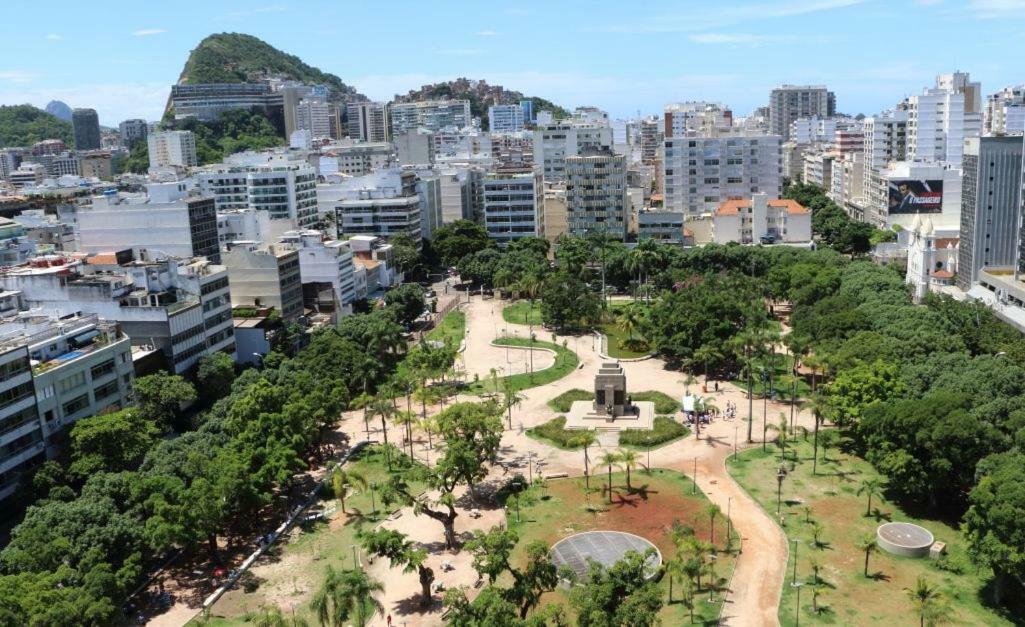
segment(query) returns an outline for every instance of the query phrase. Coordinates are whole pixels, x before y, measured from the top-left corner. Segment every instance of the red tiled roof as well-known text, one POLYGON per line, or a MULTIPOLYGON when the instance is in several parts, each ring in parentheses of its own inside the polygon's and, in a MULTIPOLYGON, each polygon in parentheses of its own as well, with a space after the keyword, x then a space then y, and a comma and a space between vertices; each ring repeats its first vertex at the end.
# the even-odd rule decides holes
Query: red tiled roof
MULTIPOLYGON (((724 202, 716 209, 715 214, 720 216, 737 215, 741 209, 746 209, 751 207, 752 203, 750 199, 732 199, 724 202)), ((804 207, 794 200, 790 199, 770 199, 767 204, 771 207, 785 209, 788 214, 796 215, 809 213, 808 209, 804 207)))
POLYGON ((952 272, 944 270, 937 270, 931 273, 934 278, 944 279, 948 279, 953 278, 954 274, 952 272))

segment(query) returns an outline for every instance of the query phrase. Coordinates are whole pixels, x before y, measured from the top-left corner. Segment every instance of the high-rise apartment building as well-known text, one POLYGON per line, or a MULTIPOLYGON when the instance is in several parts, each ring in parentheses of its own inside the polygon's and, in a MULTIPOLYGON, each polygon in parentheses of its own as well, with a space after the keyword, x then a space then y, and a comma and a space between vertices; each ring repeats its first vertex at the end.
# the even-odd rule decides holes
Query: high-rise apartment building
POLYGON ((783 85, 770 91, 769 115, 770 132, 781 137, 783 142, 790 139, 791 123, 800 118, 813 117, 826 118, 833 117, 836 112, 836 105, 835 94, 823 86, 811 86, 783 85))
POLYGON ((525 113, 523 107, 519 104, 507 104, 503 105, 493 105, 488 108, 488 119, 490 131, 494 133, 510 133, 524 130, 525 120, 525 113))
POLYGON ((303 313, 303 295, 299 255, 297 249, 279 244, 265 245, 259 241, 228 242, 223 256, 223 263, 227 271, 231 287, 231 306, 274 307, 284 321, 294 321, 303 313))
POLYGON ((659 162, 661 148, 663 137, 661 126, 657 117, 652 117, 641 120, 638 131, 638 142, 642 164, 653 165, 659 162))
POLYGON ((490 237, 503 246, 516 239, 523 237, 545 238, 544 209, 544 188, 541 173, 530 169, 515 171, 497 171, 488 173, 483 179, 484 209, 484 226, 490 237))
POLYGON ((295 108, 295 122, 297 130, 309 130, 313 139, 331 138, 331 106, 325 101, 316 99, 306 98, 298 103, 295 108))
POLYGON ((437 131, 446 127, 454 127, 459 128, 470 126, 472 122, 469 100, 430 100, 413 102, 394 102, 389 105, 391 124, 391 133, 393 137, 410 130, 425 128, 431 131, 437 131))
POLYGON ((109 194, 94 197, 90 204, 79 206, 75 213, 79 248, 82 252, 97 253, 111 252, 131 248, 137 257, 147 256, 151 258, 172 257, 186 258, 205 257, 216 263, 221 263, 218 241, 215 203, 212 197, 188 193, 185 182, 147 184, 147 195, 123 195, 109 194))
POLYGON ((781 141, 779 136, 722 135, 717 137, 687 137, 667 138, 664 142, 664 205, 667 209, 694 215, 714 212, 722 202, 732 198, 748 198, 757 193, 766 193, 769 197, 778 198, 782 193, 781 141))
POLYGON ((1023 138, 1017 136, 991 137, 965 139, 960 220, 960 235, 956 283, 961 290, 968 290, 977 279, 979 271, 985 268, 1004 270, 1013 268, 1018 255, 1021 215, 1023 150, 1023 138))
POLYGON ((690 101, 666 105, 664 112, 664 124, 663 133, 665 138, 685 136, 689 134, 695 134, 701 136, 712 136, 720 132, 727 131, 733 126, 733 118, 731 110, 719 103, 712 103, 700 101, 690 101))
POLYGON ((338 173, 353 176, 362 176, 377 170, 389 168, 394 165, 396 157, 394 146, 388 142, 353 142, 346 140, 337 144, 323 148, 320 155, 320 171, 322 175, 338 173))
POLYGON ((924 90, 921 95, 912 96, 907 99, 907 158, 912 161, 931 162, 943 162, 955 167, 960 167, 965 138, 979 137, 982 127, 980 84, 969 82, 967 73, 942 74, 937 78, 936 87, 924 90))
POLYGON ((283 97, 281 92, 274 92, 268 83, 214 83, 212 84, 178 84, 171 87, 171 106, 176 120, 195 118, 202 121, 216 121, 221 113, 235 109, 255 110, 276 118, 281 129, 284 130, 283 109, 283 97))
POLYGON ((329 239, 321 231, 305 230, 285 232, 280 239, 279 246, 296 251, 299 257, 300 273, 305 301, 321 310, 326 306, 331 307, 337 319, 350 312, 352 302, 360 297, 356 290, 355 269, 353 251, 346 242, 329 239))
POLYGON ((362 177, 350 179, 340 184, 319 185, 317 189, 318 200, 322 214, 334 213, 336 217, 336 228, 340 236, 368 235, 385 238, 393 237, 398 234, 409 234, 418 244, 421 239, 421 221, 420 199, 416 189, 416 175, 413 171, 386 170, 362 177))
POLYGON ((534 154, 533 163, 540 168, 546 181, 563 181, 567 178, 566 163, 568 158, 594 150, 611 150, 613 145, 612 130, 611 126, 570 121, 539 125, 534 132, 533 144, 534 154))
POLYGON ((214 197, 218 212, 249 207, 268 212, 272 221, 289 221, 293 228, 309 227, 317 222, 317 173, 305 160, 294 160, 285 155, 266 156, 241 153, 227 159, 226 164, 220 164, 196 175, 200 190, 214 197))
POLYGON ((1019 85, 1006 87, 987 98, 984 125, 984 131, 986 135, 1022 134, 1025 130, 1025 85, 1019 85))
POLYGON ((150 168, 173 167, 184 168, 198 166, 198 161, 196 144, 194 134, 190 131, 182 130, 155 131, 147 136, 148 152, 150 168))
POLYGON ((625 156, 615 154, 609 149, 587 149, 583 153, 566 157, 566 200, 568 233, 575 235, 585 235, 591 232, 601 233, 620 239, 626 239, 629 222, 629 208, 627 194, 625 156))
POLYGON ((72 120, 75 142, 75 148, 80 151, 89 150, 97 150, 101 148, 101 137, 97 113, 94 109, 88 108, 73 109, 72 120))
POLYGON ((127 149, 131 149, 136 143, 146 140, 149 129, 149 124, 145 120, 139 119, 131 119, 123 121, 119 125, 119 130, 121 145, 127 149))
POLYGON ((390 140, 390 126, 388 116, 388 104, 381 102, 349 102, 347 106, 347 116, 348 134, 350 139, 368 142, 386 142, 390 140))

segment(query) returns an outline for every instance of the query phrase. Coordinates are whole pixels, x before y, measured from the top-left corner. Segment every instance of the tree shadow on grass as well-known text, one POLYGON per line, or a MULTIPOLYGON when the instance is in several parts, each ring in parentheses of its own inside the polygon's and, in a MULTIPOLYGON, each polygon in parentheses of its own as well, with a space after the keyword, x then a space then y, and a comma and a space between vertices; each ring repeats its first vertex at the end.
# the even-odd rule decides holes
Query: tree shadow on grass
POLYGON ((871 516, 878 523, 884 520, 887 522, 892 522, 892 512, 885 512, 881 511, 878 507, 874 507, 871 516))
POLYGON ((994 589, 995 583, 993 578, 989 577, 984 585, 978 589, 977 596, 979 603, 1015 626, 1025 627, 1025 592, 1013 581, 1006 583, 1004 587, 1004 594, 1003 605, 999 606, 994 603, 994 589))
POLYGON ((890 576, 881 571, 877 571, 870 574, 867 578, 877 581, 883 581, 888 582, 892 579, 890 576))
POLYGON ((438 594, 432 595, 430 605, 426 608, 421 605, 421 594, 416 594, 399 600, 396 604, 393 613, 399 616, 415 616, 422 615, 427 612, 435 611, 442 607, 442 596, 438 594))

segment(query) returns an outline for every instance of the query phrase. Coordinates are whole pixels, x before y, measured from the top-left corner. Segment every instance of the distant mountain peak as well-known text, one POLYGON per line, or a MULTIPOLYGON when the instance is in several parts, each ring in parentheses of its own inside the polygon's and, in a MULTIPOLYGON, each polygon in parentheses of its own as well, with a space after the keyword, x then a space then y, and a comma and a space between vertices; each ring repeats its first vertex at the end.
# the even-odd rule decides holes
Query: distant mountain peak
POLYGON ((68 122, 72 121, 72 108, 64 102, 57 100, 52 100, 45 106, 45 111, 61 120, 68 122))

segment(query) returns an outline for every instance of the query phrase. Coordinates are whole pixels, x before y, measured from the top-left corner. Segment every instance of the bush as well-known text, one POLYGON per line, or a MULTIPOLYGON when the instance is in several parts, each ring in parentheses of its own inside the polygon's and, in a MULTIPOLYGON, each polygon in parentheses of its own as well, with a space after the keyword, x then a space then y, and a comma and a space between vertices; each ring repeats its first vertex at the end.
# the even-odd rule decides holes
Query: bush
POLYGON ((627 429, 620 432, 619 441, 622 446, 647 447, 659 445, 689 435, 690 429, 667 416, 656 416, 653 422, 653 430, 633 429, 627 429))
POLYGON ((569 430, 565 429, 566 418, 563 416, 559 416, 551 420, 528 430, 528 434, 543 438, 550 441, 561 448, 571 449, 580 448, 572 442, 581 434, 579 430, 569 430))
POLYGON ((649 401, 655 403, 655 414, 673 414, 680 411, 681 407, 680 403, 668 395, 658 391, 643 391, 633 394, 629 394, 633 401, 649 401))
POLYGON ((593 400, 594 396, 592 392, 580 389, 571 389, 548 401, 548 405, 556 411, 561 412, 566 412, 570 411, 572 403, 576 401, 588 401, 593 400))

